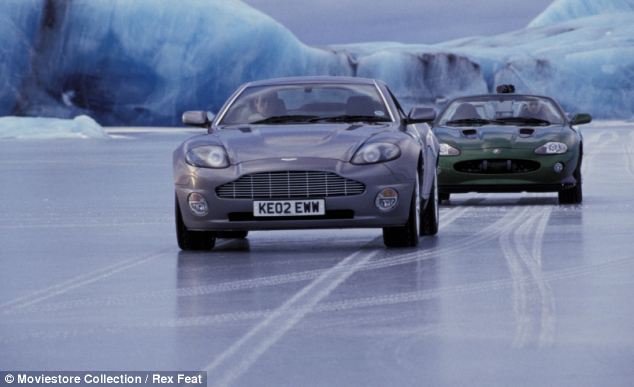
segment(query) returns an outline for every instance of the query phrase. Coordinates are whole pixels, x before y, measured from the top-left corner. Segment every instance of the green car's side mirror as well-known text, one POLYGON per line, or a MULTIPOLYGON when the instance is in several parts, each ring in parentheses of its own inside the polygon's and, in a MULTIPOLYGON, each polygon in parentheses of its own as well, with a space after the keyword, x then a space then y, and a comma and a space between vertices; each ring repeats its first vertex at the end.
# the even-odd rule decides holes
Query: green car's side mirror
POLYGON ((583 114, 577 114, 573 116, 570 122, 573 125, 578 125, 590 123, 592 120, 592 118, 590 114, 581 113, 583 114))

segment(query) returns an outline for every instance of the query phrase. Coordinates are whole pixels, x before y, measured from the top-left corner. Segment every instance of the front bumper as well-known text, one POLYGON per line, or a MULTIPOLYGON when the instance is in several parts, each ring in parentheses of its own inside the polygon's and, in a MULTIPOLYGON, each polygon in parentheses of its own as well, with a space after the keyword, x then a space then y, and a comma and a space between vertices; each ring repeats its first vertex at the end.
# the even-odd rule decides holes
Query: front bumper
MULTIPOLYGON (((261 160, 243 163, 223 169, 195 168, 181 161, 175 161, 175 189, 184 223, 189 230, 222 231, 292 229, 329 228, 373 228, 404 225, 407 221, 415 177, 407 174, 406 168, 399 168, 397 163, 392 162, 369 165, 355 165, 337 160, 316 158, 300 158, 291 163, 275 159, 261 160), (362 182, 365 186, 365 190, 361 195, 325 197, 326 215, 282 218, 253 218, 253 199, 227 199, 218 197, 215 190, 219 186, 237 180, 240 176, 262 172, 289 171, 325 171, 335 173, 345 178, 362 182), (396 189, 399 194, 398 204, 390 212, 382 212, 375 207, 375 199, 380 190, 390 187, 396 189), (187 203, 187 196, 193 192, 197 192, 204 196, 209 206, 209 213, 201 218, 191 212, 187 203)), ((273 200, 285 200, 278 198, 273 200)))
POLYGON ((488 192, 551 192, 566 188, 572 187, 579 183, 573 174, 578 167, 579 157, 579 151, 575 149, 564 154, 558 155, 535 155, 532 150, 505 150, 496 155, 486 150, 462 150, 461 156, 441 156, 439 163, 439 191, 443 193, 488 192), (487 173, 465 172, 456 170, 456 164, 461 161, 484 160, 530 160, 539 162, 539 168, 529 172, 487 173), (561 163, 565 166, 561 172, 555 172, 554 167, 556 163, 561 163))

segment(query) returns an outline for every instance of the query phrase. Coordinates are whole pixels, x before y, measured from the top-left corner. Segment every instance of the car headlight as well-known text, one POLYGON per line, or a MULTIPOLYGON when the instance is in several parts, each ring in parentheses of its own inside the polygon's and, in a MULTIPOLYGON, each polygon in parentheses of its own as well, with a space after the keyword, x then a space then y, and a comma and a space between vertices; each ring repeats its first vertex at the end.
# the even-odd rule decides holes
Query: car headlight
POLYGON ((562 154, 567 152, 568 148, 566 144, 559 142, 549 142, 535 149, 535 154, 547 155, 558 154, 562 154))
POLYGON ((439 155, 442 156, 457 156, 461 154, 460 150, 448 144, 444 143, 440 143, 439 146, 439 155))
POLYGON ((389 143, 372 143, 364 145, 357 151, 352 159, 352 164, 369 164, 383 162, 393 160, 400 157, 401 153, 400 149, 397 145, 389 143))
POLYGON ((222 146, 208 145, 200 146, 189 149, 186 154, 186 160, 188 164, 198 167, 209 168, 226 168, 229 164, 227 153, 222 146))

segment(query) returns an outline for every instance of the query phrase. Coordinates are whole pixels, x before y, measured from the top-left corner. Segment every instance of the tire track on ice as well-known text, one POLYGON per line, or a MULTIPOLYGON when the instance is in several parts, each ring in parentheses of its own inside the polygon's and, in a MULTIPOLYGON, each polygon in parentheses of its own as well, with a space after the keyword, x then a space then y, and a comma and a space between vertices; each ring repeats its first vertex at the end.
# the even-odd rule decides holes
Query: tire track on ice
MULTIPOLYGON (((119 306, 141 301, 146 301, 154 299, 164 299, 174 297, 187 297, 200 296, 271 286, 276 286, 296 282, 308 281, 316 278, 329 269, 317 269, 300 272, 233 281, 217 284, 150 292, 98 299, 90 298, 40 305, 35 308, 12 308, 4 311, 0 308, 3 314, 18 313, 48 313, 79 308, 102 306, 119 306)), ((370 270, 412 262, 418 259, 426 259, 437 253, 438 247, 420 252, 416 252, 405 255, 391 253, 393 256, 381 261, 365 265, 359 270, 370 270)), ((469 207, 452 208, 440 225, 441 229, 445 228, 472 208, 469 207)), ((469 243, 470 239, 453 246, 457 248, 465 243, 469 243)), ((477 199, 476 203, 483 199, 477 199)))
POLYGON ((603 150, 617 141, 619 137, 615 131, 611 129, 602 129, 602 132, 590 141, 584 144, 584 153, 582 163, 582 175, 589 174, 597 169, 595 160, 601 155, 603 150))
MULTIPOLYGON (((0 344, 8 344, 31 340, 56 340, 106 334, 116 334, 132 330, 144 331, 160 328, 171 329, 215 326, 229 323, 234 324, 265 318, 273 313, 274 309, 260 309, 262 310, 222 313, 213 315, 179 318, 160 321, 153 321, 141 324, 121 324, 105 325, 90 329, 73 329, 52 331, 50 330, 11 335, 10 337, 0 337, 0 344)), ((311 313, 328 313, 346 311, 361 308, 391 305, 424 301, 444 297, 470 296, 482 293, 508 289, 512 289, 516 280, 523 280, 530 284, 536 280, 531 275, 523 274, 521 278, 507 278, 432 289, 364 297, 328 302, 321 302, 312 309, 311 313)), ((607 261, 599 264, 587 265, 543 273, 542 280, 548 282, 572 279, 601 273, 615 268, 634 264, 634 256, 627 256, 607 261)))
POLYGON ((151 261, 165 255, 174 249, 167 249, 157 253, 141 258, 135 258, 129 259, 86 273, 78 275, 70 279, 14 299, 0 304, 0 310, 3 314, 31 306, 41 302, 84 286, 110 277, 116 274, 151 261))
POLYGON ((624 142, 625 154, 625 162, 627 170, 630 176, 634 176, 634 132, 630 132, 628 140, 624 142))
POLYGON ((290 330, 304 318, 321 300, 325 298, 356 271, 361 265, 369 260, 377 251, 368 253, 362 250, 352 254, 330 269, 325 272, 271 313, 204 368, 212 385, 221 386, 229 385, 246 371, 267 351, 274 345, 290 330))
POLYGON ((513 281, 513 308, 516 321, 516 332, 513 344, 517 347, 524 347, 529 341, 533 332, 538 330, 537 341, 540 346, 551 345, 554 340, 555 328, 555 300, 551 288, 543 278, 541 266, 542 255, 541 251, 543 238, 552 208, 546 207, 527 217, 509 225, 509 229, 500 236, 499 241, 513 281), (535 321, 535 314, 540 315, 540 322, 535 321))

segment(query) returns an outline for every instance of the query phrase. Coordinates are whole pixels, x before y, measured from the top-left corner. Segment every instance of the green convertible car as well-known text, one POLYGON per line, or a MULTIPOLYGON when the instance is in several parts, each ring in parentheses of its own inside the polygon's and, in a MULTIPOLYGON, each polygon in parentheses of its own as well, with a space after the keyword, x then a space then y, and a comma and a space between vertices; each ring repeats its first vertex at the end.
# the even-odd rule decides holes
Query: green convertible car
POLYGON ((448 200, 451 193, 480 192, 558 192, 559 203, 573 204, 582 202, 582 185, 581 166, 583 154, 583 138, 576 126, 591 122, 591 116, 587 114, 577 114, 570 119, 554 99, 542 96, 514 94, 514 86, 502 85, 495 94, 462 97, 452 100, 434 122, 433 129, 440 143, 439 180, 439 200, 448 200))

